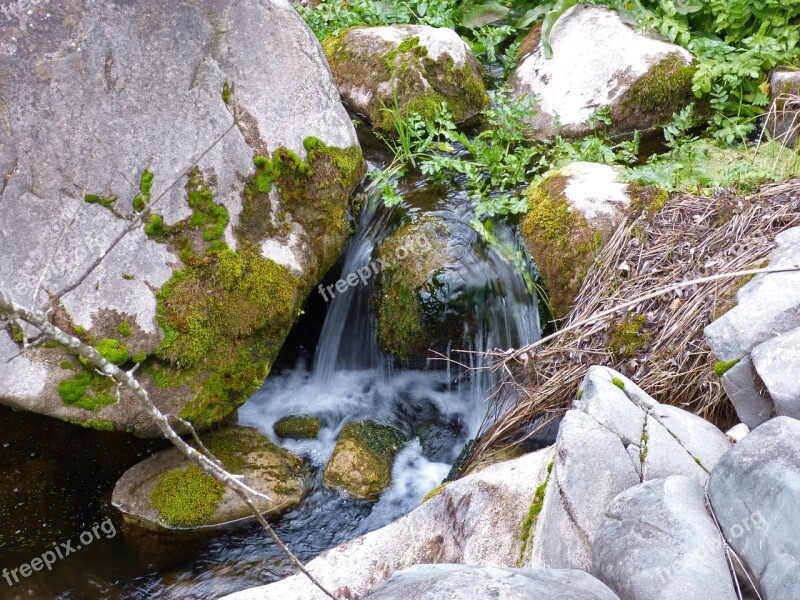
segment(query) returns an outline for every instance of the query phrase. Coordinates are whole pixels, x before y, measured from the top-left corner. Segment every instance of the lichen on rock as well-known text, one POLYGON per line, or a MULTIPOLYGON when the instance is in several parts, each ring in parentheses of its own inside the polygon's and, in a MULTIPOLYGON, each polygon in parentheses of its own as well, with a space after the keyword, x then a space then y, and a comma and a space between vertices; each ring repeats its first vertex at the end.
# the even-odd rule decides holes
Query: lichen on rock
POLYGON ((379 27, 353 27, 325 40, 323 46, 342 97, 353 109, 367 116, 377 130, 391 133, 393 129, 392 116, 383 108, 398 109, 401 118, 414 111, 429 120, 444 101, 456 121, 463 121, 476 115, 489 104, 479 65, 466 44, 453 30, 413 25, 395 25, 379 27))

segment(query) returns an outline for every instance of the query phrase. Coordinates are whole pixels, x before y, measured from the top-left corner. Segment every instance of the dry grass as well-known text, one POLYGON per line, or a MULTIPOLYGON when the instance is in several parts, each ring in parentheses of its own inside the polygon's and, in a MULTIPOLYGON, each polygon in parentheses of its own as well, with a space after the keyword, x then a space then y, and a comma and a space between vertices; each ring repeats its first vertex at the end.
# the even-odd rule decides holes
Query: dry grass
POLYGON ((722 191, 712 198, 679 195, 651 217, 645 212, 627 217, 603 249, 595 266, 587 276, 567 321, 545 346, 535 345, 515 350, 489 352, 490 368, 501 372, 501 381, 489 403, 488 414, 461 473, 466 472, 476 459, 515 446, 533 433, 534 427, 567 411, 589 366, 599 364, 618 369, 660 402, 678 406, 701 416, 724 428, 735 422, 735 414, 713 370, 715 361, 702 335, 705 326, 735 305, 734 294, 749 277, 728 277, 695 284, 652 297, 619 312, 612 309, 665 287, 710 276, 763 267, 779 232, 800 224, 800 179, 764 187, 758 194, 744 198, 722 191))

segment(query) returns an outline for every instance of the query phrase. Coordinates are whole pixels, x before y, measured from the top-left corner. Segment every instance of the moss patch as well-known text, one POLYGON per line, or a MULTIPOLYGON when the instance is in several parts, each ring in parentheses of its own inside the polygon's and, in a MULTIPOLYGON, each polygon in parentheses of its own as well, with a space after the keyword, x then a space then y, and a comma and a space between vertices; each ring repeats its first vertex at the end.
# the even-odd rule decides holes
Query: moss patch
POLYGON ((95 348, 99 354, 114 365, 121 365, 128 361, 129 355, 127 347, 116 340, 107 338, 106 339, 102 339, 96 344, 95 348))
POLYGON ((422 499, 420 504, 424 504, 424 503, 438 495, 446 486, 450 482, 444 482, 439 485, 428 492, 422 499))
POLYGON ((109 210, 113 210, 113 206, 117 199, 116 196, 103 197, 98 195, 88 194, 84 196, 84 202, 91 204, 97 204, 109 210))
POLYGON ((624 390, 625 386, 624 382, 621 378, 617 377, 612 377, 612 383, 617 387, 622 390, 624 390))
POLYGON ((591 266, 602 243, 601 233, 590 227, 584 218, 572 210, 564 194, 568 179, 562 174, 552 173, 530 187, 527 194, 529 209, 521 221, 521 228, 527 248, 544 280, 556 318, 566 317, 580 289, 582 282, 591 266))
POLYGON ((142 174, 140 180, 140 193, 134 198, 133 203, 134 211, 141 212, 150 201, 150 197, 154 175, 149 170, 145 169, 142 174))
POLYGON ((728 371, 741 361, 741 359, 736 359, 729 361, 724 361, 716 362, 714 366, 714 372, 717 377, 721 377, 728 371))
POLYGON ((161 476, 150 494, 150 502, 157 511, 161 522, 168 527, 196 527, 206 522, 215 512, 224 494, 225 488, 222 484, 203 472, 198 466, 191 465, 183 469, 175 469, 168 471, 161 476))
POLYGON ((534 497, 527 513, 521 525, 520 540, 521 544, 516 566, 522 566, 524 561, 526 552, 533 542, 533 534, 538 517, 541 512, 553 465, 551 461, 547 468, 547 474, 544 481, 535 491, 534 497))
POLYGON ((624 318, 612 324, 608 330, 609 341, 607 345, 617 361, 628 359, 637 356, 641 350, 647 346, 653 337, 653 332, 644 330, 646 316, 628 312, 624 318))
POLYGON ((116 393, 113 382, 109 379, 89 370, 83 368, 72 378, 63 380, 58 383, 58 392, 65 405, 92 411, 97 411, 106 406, 116 402, 116 393))
POLYGON ((317 438, 321 424, 320 418, 308 415, 290 415, 277 420, 273 427, 275 434, 281 438, 286 439, 313 439, 317 438))

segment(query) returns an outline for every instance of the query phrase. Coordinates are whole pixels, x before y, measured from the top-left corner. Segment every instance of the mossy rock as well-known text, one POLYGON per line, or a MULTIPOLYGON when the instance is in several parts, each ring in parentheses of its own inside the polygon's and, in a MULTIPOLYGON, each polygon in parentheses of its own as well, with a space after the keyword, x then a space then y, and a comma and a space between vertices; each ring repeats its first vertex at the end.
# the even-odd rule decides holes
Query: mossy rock
POLYGON ((429 121, 442 102, 446 102, 451 113, 456 121, 464 121, 481 112, 489 103, 479 65, 468 46, 455 32, 450 29, 411 25, 395 25, 379 27, 353 27, 323 41, 323 48, 343 99, 356 111, 367 116, 377 130, 390 133, 394 130, 391 116, 384 108, 397 108, 403 117, 414 111, 429 121))
POLYGON ((343 428, 331 457, 324 471, 323 482, 328 486, 343 489, 352 496, 367 499, 376 499, 382 490, 391 485, 391 474, 394 457, 407 441, 404 435, 392 427, 369 420, 348 423, 343 428))
POLYGON ((319 433, 321 422, 320 418, 308 415, 290 415, 281 418, 274 424, 273 429, 276 435, 284 439, 295 439, 299 440, 308 439, 316 439, 319 433))
POLYGON ((425 358, 430 348, 443 350, 449 341, 464 333, 464 320, 470 318, 458 301, 463 299, 453 294, 446 280, 449 267, 458 263, 459 258, 452 242, 454 234, 451 224, 437 217, 426 215, 418 220, 401 227, 386 239, 378 251, 378 259, 386 262, 379 276, 375 290, 375 302, 377 321, 377 339, 382 349, 401 359, 425 358))
MULTIPOLYGON (((227 489, 186 459, 177 449, 171 448, 159 452, 127 470, 114 487, 112 504, 122 512, 126 526, 134 526, 152 530, 177 530, 213 527, 250 517, 251 513, 234 492, 227 489)), ((270 516, 276 516, 297 505, 307 493, 307 468, 303 460, 271 442, 253 427, 229 426, 202 436, 203 443, 222 463, 229 472, 243 476, 246 484, 270 497, 269 501, 262 499, 256 499, 257 509, 270 516)))
POLYGON ((567 316, 589 269, 596 259, 604 242, 611 235, 622 220, 631 201, 628 186, 616 181, 617 172, 613 167, 591 163, 573 163, 561 169, 549 173, 530 187, 527 193, 529 209, 522 219, 521 227, 525 244, 543 278, 555 317, 560 319, 567 316))

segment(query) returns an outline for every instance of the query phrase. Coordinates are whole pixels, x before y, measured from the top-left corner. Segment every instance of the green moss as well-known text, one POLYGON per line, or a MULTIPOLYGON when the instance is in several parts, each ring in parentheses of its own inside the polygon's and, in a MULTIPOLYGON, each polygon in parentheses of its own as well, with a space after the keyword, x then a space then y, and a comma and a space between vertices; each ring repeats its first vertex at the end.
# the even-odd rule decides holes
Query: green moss
POLYGON ((521 221, 521 228, 526 245, 545 283, 555 316, 560 319, 566 317, 579 291, 580 287, 602 244, 602 234, 589 226, 584 218, 571 209, 564 195, 568 179, 566 175, 555 171, 530 187, 527 194, 529 209, 521 221))
POLYGON ((175 469, 165 472, 158 480, 149 497, 151 505, 157 510, 160 522, 169 527, 195 527, 203 524, 214 514, 224 494, 225 488, 222 484, 203 472, 198 466, 191 465, 184 469, 175 469))
POLYGON ((624 390, 625 386, 624 382, 621 378, 614 376, 616 377, 612 377, 612 383, 616 386, 622 390, 624 390))
POLYGON ((126 273, 123 273, 122 276, 123 279, 128 280, 133 280, 135 279, 134 275, 126 273))
POLYGON ((59 343, 51 340, 44 343, 43 346, 45 348, 51 349, 59 347, 59 343))
POLYGON ((59 394, 64 404, 70 406, 92 411, 99 411, 102 407, 117 402, 113 382, 109 379, 100 375, 93 371, 82 369, 74 378, 63 380, 58 385, 59 394))
POLYGON ((150 214, 148 223, 145 227, 145 233, 150 237, 158 237, 166 234, 165 226, 163 222, 163 218, 157 214, 150 214))
POLYGON ((582 388, 578 390, 577 399, 580 401, 583 395, 584 391, 582 388))
POLYGON ((223 102, 228 105, 230 99, 231 93, 231 87, 226 79, 223 85, 222 94, 221 94, 223 102))
POLYGON ((113 364, 118 365, 124 364, 129 359, 129 353, 127 347, 116 340, 107 338, 106 339, 102 339, 95 345, 95 349, 107 360, 113 364))
POLYGON ((131 332, 131 326, 127 321, 122 321, 117 327, 118 333, 123 336, 126 337, 130 336, 131 332))
POLYGON ((721 377, 729 370, 739 363, 741 359, 734 359, 734 360, 723 362, 722 361, 715 363, 714 368, 714 372, 717 377, 721 377))
POLYGON ((196 167, 190 174, 187 185, 187 201, 193 212, 189 220, 188 226, 202 230, 203 239, 208 242, 218 240, 223 234, 229 222, 229 218, 227 210, 213 201, 213 194, 201 177, 199 171, 196 167))
POLYGON ((108 431, 114 431, 115 429, 114 425, 111 421, 98 419, 91 419, 77 423, 83 427, 97 430, 108 431))
POLYGON ((131 361, 136 364, 140 364, 144 362, 147 358, 147 356, 148 356, 146 352, 140 352, 131 356, 131 361))
POLYGON ((152 187, 152 183, 154 176, 149 170, 145 169, 142 174, 140 180, 140 193, 134 198, 133 203, 134 211, 141 212, 150 201, 150 195, 152 187))
POLYGON ((385 466, 390 468, 395 455, 407 442, 406 437, 393 427, 381 424, 370 420, 358 422, 350 422, 344 426, 340 435, 341 440, 352 440, 364 447, 385 466))
POLYGON ((444 482, 439 485, 431 490, 425 495, 421 501, 421 504, 423 504, 436 496, 444 489, 449 482, 444 482))
POLYGON ((653 331, 643 331, 646 320, 646 316, 628 312, 624 318, 610 326, 608 330, 609 339, 608 344, 609 349, 618 361, 635 357, 645 347, 649 344, 653 337, 653 331))
POLYGON ((9 324, 11 330, 12 338, 16 343, 24 343, 24 334, 22 328, 18 324, 18 323, 14 321, 10 321, 9 324))
POLYGON ((670 54, 655 65, 643 76, 631 86, 621 99, 612 117, 612 122, 622 122, 631 118, 631 114, 646 115, 649 121, 655 117, 657 122, 667 123, 674 113, 678 112, 693 100, 692 81, 697 67, 690 65, 686 65, 678 54, 670 54))
POLYGON ((84 196, 84 202, 91 204, 98 204, 110 210, 113 210, 113 205, 117 200, 116 196, 104 197, 92 194, 88 194, 84 196))
POLYGON ((275 434, 281 438, 298 439, 313 439, 317 438, 321 424, 320 418, 308 415, 290 415, 281 418, 275 423, 273 427, 275 434))
POLYGON ((638 214, 645 213, 651 221, 656 214, 666 205, 670 197, 669 192, 655 186, 647 186, 635 182, 627 184, 627 193, 631 200, 629 211, 632 214, 638 214))
POLYGON ((75 365, 71 362, 67 360, 60 362, 60 368, 64 370, 73 370, 75 369, 75 365))
POLYGON ((528 511, 521 525, 520 539, 521 543, 517 563, 518 566, 522 566, 527 549, 532 542, 535 526, 542 509, 546 491, 554 463, 550 462, 547 468, 547 474, 544 481, 535 491, 533 499, 528 511))

